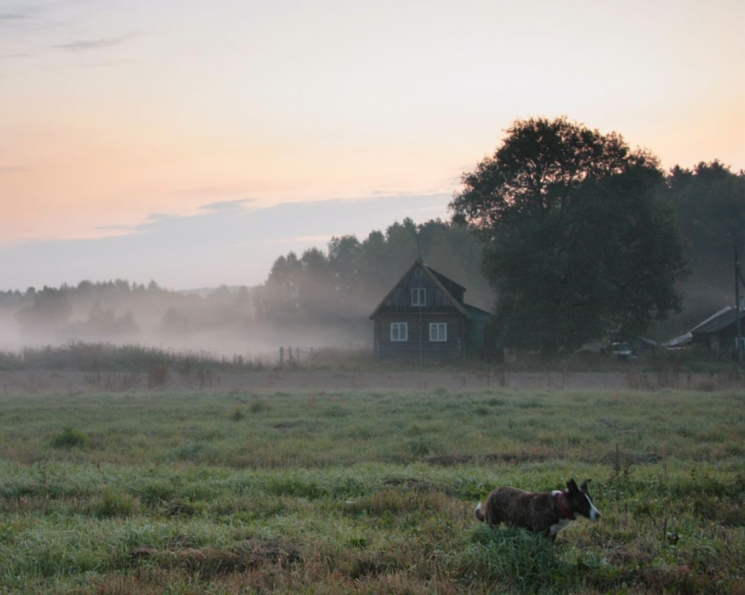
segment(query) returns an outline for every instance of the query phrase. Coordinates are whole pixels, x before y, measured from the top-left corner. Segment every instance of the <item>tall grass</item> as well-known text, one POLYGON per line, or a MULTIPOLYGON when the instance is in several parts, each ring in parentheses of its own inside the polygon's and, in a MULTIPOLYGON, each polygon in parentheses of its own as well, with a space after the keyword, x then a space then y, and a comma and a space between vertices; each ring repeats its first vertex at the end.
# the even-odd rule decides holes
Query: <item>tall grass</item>
POLYGON ((27 347, 17 352, 10 351, 0 352, 0 370, 72 370, 88 372, 146 372, 158 366, 165 366, 187 375, 195 373, 200 369, 239 370, 251 370, 263 367, 264 363, 258 360, 254 361, 239 355, 231 357, 219 356, 208 351, 198 352, 182 352, 135 345, 116 345, 108 343, 93 343, 77 341, 70 341, 66 345, 60 346, 27 347))
POLYGON ((745 546, 744 397, 738 392, 569 392, 521 391, 498 388, 484 391, 214 392, 138 392, 64 396, 14 394, 0 397, 0 591, 19 593, 398 593, 591 593, 626 592, 743 593, 745 546), (518 530, 492 529, 473 520, 472 507, 496 485, 510 484, 530 489, 558 489, 570 477, 594 479, 590 489, 603 516, 599 524, 579 521, 560 534, 556 544, 518 530), (88 439, 59 447, 53 438, 80 434, 88 439))

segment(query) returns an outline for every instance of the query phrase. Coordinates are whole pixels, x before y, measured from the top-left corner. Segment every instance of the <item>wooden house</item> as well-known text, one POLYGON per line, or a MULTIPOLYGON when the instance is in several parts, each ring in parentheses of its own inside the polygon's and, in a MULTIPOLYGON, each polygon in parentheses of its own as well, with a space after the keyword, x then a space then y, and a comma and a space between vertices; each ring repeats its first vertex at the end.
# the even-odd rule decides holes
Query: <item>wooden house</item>
POLYGON ((459 284, 424 264, 421 259, 417 259, 385 297, 369 317, 374 323, 374 354, 378 359, 439 360, 463 357, 468 354, 479 355, 483 349, 486 323, 491 315, 487 312, 464 303, 465 288, 459 284))

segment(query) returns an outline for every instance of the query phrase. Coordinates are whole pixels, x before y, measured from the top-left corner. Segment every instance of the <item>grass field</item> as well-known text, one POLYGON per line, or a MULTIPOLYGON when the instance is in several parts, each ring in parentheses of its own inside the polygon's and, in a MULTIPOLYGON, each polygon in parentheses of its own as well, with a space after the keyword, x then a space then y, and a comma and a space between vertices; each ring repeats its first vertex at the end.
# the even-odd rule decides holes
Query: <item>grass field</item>
POLYGON ((0 396, 0 593, 332 593, 745 593, 745 394, 741 391, 544 391, 497 388, 460 392, 437 388, 421 391, 380 390, 257 392, 232 391, 140 391, 93 394, 8 394, 0 396), (592 479, 591 493, 603 516, 599 523, 578 521, 560 535, 555 545, 520 531, 491 529, 474 521, 471 510, 495 485, 510 484, 529 489, 559 489, 568 478, 592 479))

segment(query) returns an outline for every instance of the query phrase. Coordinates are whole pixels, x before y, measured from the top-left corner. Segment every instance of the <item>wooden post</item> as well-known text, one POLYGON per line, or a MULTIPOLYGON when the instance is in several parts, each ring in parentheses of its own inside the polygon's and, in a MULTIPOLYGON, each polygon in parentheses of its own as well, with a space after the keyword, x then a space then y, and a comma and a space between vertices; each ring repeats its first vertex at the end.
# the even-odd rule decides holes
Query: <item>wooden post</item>
POLYGON ((279 365, 282 366, 284 365, 284 348, 281 346, 279 349, 279 365))
POLYGON ((736 239, 735 241, 734 247, 735 287, 735 311, 736 333, 736 354, 738 362, 742 362, 743 357, 741 323, 740 300, 739 286, 741 278, 739 259, 739 252, 736 239))

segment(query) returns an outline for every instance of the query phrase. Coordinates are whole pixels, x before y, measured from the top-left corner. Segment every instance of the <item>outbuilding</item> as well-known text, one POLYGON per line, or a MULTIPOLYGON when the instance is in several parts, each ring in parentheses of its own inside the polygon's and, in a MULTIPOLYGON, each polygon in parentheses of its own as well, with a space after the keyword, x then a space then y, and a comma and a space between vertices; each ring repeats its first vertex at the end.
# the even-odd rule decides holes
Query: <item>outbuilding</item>
MULTIPOLYGON (((735 350, 736 346, 738 312, 734 306, 729 306, 724 308, 711 317, 702 322, 690 331, 693 343, 705 345, 710 351, 735 350)), ((745 338, 745 325, 742 309, 739 316, 741 332, 740 336, 745 338)))

